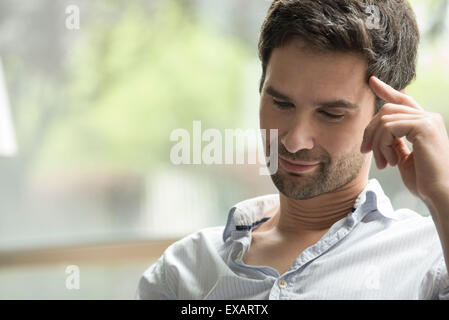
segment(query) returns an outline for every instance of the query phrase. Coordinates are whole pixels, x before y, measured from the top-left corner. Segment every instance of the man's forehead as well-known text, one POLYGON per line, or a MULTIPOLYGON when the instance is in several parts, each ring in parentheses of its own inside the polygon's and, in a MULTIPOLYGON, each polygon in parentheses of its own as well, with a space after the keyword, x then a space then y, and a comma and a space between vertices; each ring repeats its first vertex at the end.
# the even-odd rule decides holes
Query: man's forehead
POLYGON ((317 62, 325 65, 329 68, 338 68, 341 66, 354 65, 352 66, 367 70, 366 69, 368 65, 366 57, 361 52, 341 50, 326 50, 313 47, 300 39, 296 38, 283 44, 282 46, 274 48, 271 54, 269 63, 272 60, 273 56, 281 57, 281 60, 287 60, 288 63, 293 64, 291 63, 301 64, 302 62, 307 65, 312 62, 317 62))
POLYGON ((291 43, 274 50, 269 62, 266 75, 265 88, 271 87, 293 99, 296 96, 307 97, 311 100, 330 100, 343 99, 354 102, 359 99, 370 90, 366 77, 366 71, 367 65, 365 59, 360 55, 350 52, 315 52, 308 48, 304 50, 293 43, 291 43))

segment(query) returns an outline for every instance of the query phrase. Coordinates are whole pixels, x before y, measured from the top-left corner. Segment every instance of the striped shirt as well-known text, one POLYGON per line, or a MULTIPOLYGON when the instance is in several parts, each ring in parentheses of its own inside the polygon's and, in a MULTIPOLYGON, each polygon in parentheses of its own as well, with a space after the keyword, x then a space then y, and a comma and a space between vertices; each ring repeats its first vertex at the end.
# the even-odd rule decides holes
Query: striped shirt
POLYGON ((320 240, 303 251, 285 273, 281 275, 273 267, 247 265, 241 260, 251 245, 251 231, 267 220, 274 206, 279 206, 279 194, 266 195, 239 202, 230 209, 226 226, 205 228, 180 240, 168 247, 160 258, 145 271, 139 282, 135 299, 363 299, 449 299, 449 279, 440 241, 432 218, 422 216, 408 209, 394 210, 389 199, 384 193, 376 179, 371 179, 355 203, 353 210, 344 218, 336 222, 320 240))

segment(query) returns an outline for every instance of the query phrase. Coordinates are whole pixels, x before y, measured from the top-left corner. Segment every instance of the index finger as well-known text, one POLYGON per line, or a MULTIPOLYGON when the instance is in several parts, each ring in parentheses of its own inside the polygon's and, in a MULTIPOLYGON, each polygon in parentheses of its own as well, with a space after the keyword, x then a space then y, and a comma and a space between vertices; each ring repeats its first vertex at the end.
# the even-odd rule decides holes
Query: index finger
POLYGON ((379 79, 375 76, 371 76, 369 80, 370 87, 376 95, 384 101, 396 104, 405 105, 419 110, 423 110, 414 100, 414 99, 407 95, 395 89, 379 79))

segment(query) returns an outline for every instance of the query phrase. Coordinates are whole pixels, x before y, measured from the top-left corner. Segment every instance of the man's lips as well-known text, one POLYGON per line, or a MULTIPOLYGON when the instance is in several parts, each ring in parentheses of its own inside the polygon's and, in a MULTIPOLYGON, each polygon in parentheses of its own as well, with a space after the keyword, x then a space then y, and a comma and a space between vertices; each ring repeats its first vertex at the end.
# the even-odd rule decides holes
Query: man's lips
POLYGON ((279 158, 280 162, 283 167, 288 171, 295 172, 305 172, 309 171, 314 168, 319 164, 319 162, 311 163, 313 162, 295 161, 287 160, 280 157, 279 158))

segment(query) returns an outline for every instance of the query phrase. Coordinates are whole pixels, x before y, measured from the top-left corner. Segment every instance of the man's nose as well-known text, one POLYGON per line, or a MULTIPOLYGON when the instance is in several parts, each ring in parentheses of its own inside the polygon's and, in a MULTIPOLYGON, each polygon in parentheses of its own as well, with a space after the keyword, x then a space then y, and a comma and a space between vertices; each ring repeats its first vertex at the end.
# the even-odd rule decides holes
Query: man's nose
POLYGON ((293 154, 303 149, 311 149, 314 147, 313 130, 310 120, 305 119, 305 118, 298 115, 295 119, 291 124, 286 134, 281 138, 281 142, 288 151, 293 154))

